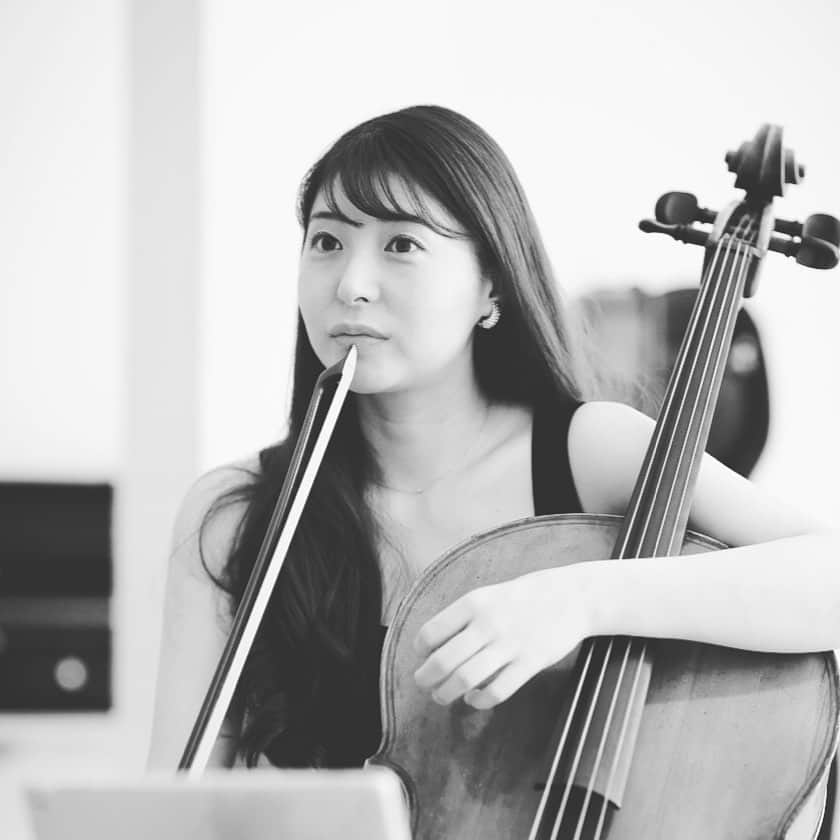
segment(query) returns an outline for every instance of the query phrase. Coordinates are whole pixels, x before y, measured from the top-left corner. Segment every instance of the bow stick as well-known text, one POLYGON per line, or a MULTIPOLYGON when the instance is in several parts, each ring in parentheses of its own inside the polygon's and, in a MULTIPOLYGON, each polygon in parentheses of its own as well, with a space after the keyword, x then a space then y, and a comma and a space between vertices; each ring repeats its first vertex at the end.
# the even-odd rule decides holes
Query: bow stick
POLYGON ((233 620, 232 628, 180 761, 178 771, 186 771, 188 778, 197 778, 205 768, 273 589, 354 375, 357 357, 357 347, 352 346, 343 360, 323 371, 317 380, 284 482, 243 595, 233 620), (338 384, 296 492, 295 487, 314 424, 326 387, 337 378, 338 384))

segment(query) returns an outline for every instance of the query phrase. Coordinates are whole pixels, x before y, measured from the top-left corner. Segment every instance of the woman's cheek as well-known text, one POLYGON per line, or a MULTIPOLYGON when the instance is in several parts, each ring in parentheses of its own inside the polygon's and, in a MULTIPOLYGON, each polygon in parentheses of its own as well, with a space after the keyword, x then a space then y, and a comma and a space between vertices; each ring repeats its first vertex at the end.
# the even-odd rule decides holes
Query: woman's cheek
POLYGON ((317 309, 313 313, 313 308, 308 303, 301 299, 299 308, 305 331, 310 344, 315 354, 324 366, 329 366, 338 360, 337 354, 331 354, 330 341, 325 326, 319 321, 317 309), (331 355, 336 355, 336 358, 331 358, 331 355))

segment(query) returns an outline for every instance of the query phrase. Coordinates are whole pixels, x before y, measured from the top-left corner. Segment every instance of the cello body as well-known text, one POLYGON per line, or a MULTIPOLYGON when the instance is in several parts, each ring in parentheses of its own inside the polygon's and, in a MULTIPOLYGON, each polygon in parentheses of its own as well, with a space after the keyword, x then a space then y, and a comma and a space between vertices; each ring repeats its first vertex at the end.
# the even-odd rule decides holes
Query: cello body
MULTIPOLYGON (((834 654, 767 654, 665 639, 651 643, 653 667, 626 787, 604 836, 612 840, 750 840, 814 838, 820 825, 828 768, 838 737, 838 669, 834 654)), ((411 645, 421 625, 449 603, 472 589, 550 567, 609 558, 621 524, 621 517, 567 514, 530 518, 480 535, 443 555, 416 581, 391 624, 383 648, 381 690, 383 733, 381 748, 368 762, 388 766, 403 779, 417 840, 453 838, 527 838, 563 723, 578 651, 536 676, 505 702, 489 710, 477 710, 460 701, 442 707, 417 687, 413 675, 420 663, 411 645)), ((710 551, 724 547, 718 542, 689 531, 682 553, 710 551)))

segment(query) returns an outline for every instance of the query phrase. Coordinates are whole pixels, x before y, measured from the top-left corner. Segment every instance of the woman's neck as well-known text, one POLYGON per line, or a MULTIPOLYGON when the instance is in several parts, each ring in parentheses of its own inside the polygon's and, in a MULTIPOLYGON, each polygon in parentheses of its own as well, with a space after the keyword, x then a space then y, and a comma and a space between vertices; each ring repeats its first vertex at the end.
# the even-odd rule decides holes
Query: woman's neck
POLYGON ((419 493, 445 476, 459 472, 474 458, 479 456, 487 429, 490 404, 471 376, 467 382, 447 383, 417 391, 357 396, 359 419, 363 433, 375 452, 382 471, 382 485, 392 490, 419 493))

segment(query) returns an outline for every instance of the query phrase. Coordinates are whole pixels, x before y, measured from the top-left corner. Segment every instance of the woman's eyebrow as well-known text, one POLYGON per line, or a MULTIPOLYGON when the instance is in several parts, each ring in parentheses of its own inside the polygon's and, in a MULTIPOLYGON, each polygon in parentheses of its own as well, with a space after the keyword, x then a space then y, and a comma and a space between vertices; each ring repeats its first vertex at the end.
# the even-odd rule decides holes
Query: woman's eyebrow
POLYGON ((417 215, 402 213, 395 213, 384 221, 390 222, 419 224, 434 232, 437 232, 434 226, 425 219, 417 215))
MULTIPOLYGON (((357 228, 363 227, 364 223, 352 219, 340 212, 334 211, 319 211, 311 214, 309 219, 323 219, 342 222, 357 228)), ((421 225, 436 233, 438 231, 427 221, 421 217, 413 214, 395 213, 382 221, 390 223, 412 223, 421 225)))
POLYGON ((319 211, 311 214, 310 219, 324 219, 342 222, 357 228, 363 227, 364 223, 356 221, 339 212, 329 211, 319 211))

